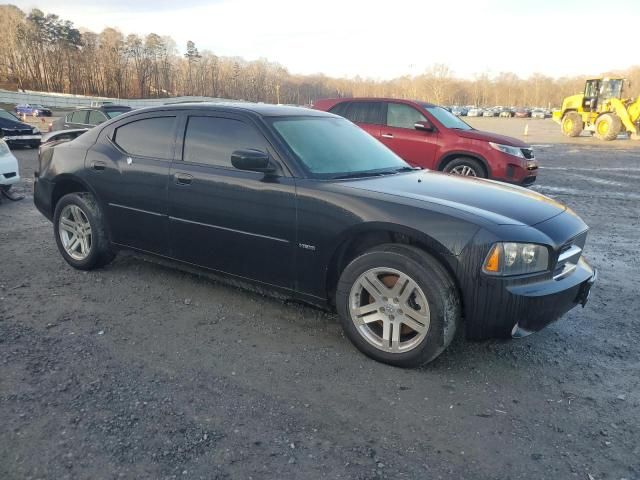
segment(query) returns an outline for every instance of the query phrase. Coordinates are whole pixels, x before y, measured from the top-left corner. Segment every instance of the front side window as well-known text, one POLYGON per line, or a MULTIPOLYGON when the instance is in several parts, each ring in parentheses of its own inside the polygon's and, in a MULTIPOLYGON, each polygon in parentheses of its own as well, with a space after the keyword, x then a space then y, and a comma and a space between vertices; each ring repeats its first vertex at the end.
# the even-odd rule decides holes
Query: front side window
POLYGON ((411 168, 403 160, 373 137, 352 123, 341 118, 287 117, 278 117, 271 122, 274 128, 309 173, 315 178, 333 178, 355 174, 387 171, 394 172, 411 168))
POLYGON ((241 121, 232 119, 216 117, 203 117, 191 116, 188 120, 184 141, 183 159, 184 161, 231 168, 231 155, 233 151, 251 149, 266 152, 266 142, 263 136, 253 127, 241 121))
POLYGON ((413 129, 416 122, 426 120, 424 116, 417 110, 409 105, 396 103, 388 103, 387 120, 387 125, 390 127, 413 129))
POLYGON ((89 124, 94 125, 98 125, 103 122, 107 120, 107 119, 103 113, 99 111, 93 110, 91 110, 89 114, 88 121, 89 124))
POLYGON ((134 121, 119 127, 115 130, 113 140, 118 146, 131 155, 149 157, 170 160, 172 155, 172 147, 174 139, 174 135, 175 117, 153 117, 134 121))

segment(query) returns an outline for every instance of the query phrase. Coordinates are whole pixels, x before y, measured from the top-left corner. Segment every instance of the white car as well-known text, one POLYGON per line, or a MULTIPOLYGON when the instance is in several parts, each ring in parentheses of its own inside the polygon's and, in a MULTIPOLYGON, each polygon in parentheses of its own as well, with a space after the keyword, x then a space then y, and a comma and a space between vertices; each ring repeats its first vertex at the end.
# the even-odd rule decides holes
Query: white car
POLYGON ((0 139, 0 189, 5 195, 9 197, 9 191, 13 185, 21 181, 20 180, 18 162, 15 156, 11 152, 8 146, 4 140, 0 139))

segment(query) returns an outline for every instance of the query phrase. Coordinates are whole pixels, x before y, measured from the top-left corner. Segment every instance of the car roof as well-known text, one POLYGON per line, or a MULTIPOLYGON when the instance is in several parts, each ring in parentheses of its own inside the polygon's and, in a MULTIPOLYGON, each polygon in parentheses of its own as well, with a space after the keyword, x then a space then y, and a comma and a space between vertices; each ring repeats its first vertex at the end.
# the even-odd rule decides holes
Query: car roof
POLYGON ((383 97, 344 97, 340 98, 329 98, 319 99, 313 104, 318 104, 326 102, 332 102, 335 104, 350 101, 374 101, 393 102, 397 102, 411 104, 416 104, 426 108, 439 106, 439 105, 424 101, 420 100, 404 99, 399 98, 383 97))
POLYGON ((91 110, 105 111, 114 110, 119 110, 126 109, 131 110, 132 108, 128 106, 124 105, 120 105, 108 104, 110 105, 95 106, 97 107, 85 106, 76 108, 74 111, 91 110))
POLYGON ((243 102, 197 102, 193 103, 185 103, 167 104, 160 106, 151 107, 135 110, 135 113, 173 110, 193 110, 234 112, 252 113, 257 115, 266 117, 291 116, 315 116, 320 117, 334 115, 328 113, 303 107, 243 102))

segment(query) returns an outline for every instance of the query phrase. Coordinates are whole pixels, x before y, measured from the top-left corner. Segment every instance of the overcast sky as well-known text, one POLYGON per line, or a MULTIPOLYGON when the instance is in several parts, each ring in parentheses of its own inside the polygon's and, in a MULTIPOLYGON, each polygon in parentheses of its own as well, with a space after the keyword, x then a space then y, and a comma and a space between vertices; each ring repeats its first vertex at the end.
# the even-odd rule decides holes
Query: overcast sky
POLYGON ((446 63, 457 76, 470 78, 483 71, 493 75, 503 71, 511 71, 523 77, 538 72, 553 76, 598 74, 607 70, 624 69, 640 62, 637 50, 637 27, 640 23, 640 0, 618 0, 614 2, 566 0, 383 0, 264 0, 107 0, 103 1, 39 0, 12 0, 14 4, 26 11, 36 7, 47 13, 55 13, 81 27, 98 32, 108 25, 126 33, 171 35, 182 52, 188 39, 193 40, 200 50, 210 50, 221 56, 240 56, 250 60, 261 58, 280 63, 294 73, 322 73, 332 76, 360 76, 386 80, 401 75, 417 75, 432 63, 446 63))

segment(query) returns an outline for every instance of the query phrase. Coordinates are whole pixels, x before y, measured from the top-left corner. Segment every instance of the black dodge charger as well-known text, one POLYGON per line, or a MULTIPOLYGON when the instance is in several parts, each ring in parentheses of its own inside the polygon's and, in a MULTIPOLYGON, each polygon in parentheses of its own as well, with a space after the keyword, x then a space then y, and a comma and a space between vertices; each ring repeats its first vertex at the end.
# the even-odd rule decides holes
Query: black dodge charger
POLYGON ((184 104, 139 110, 119 116, 68 142, 42 152, 33 195, 37 208, 53 222, 55 240, 64 259, 76 269, 92 269, 110 262, 119 248, 132 249, 194 265, 276 290, 296 299, 337 310, 346 334, 360 351, 379 361, 401 366, 412 366, 432 361, 448 346, 463 320, 470 338, 501 336, 521 337, 544 327, 578 304, 585 304, 596 275, 582 255, 588 227, 576 214, 562 204, 526 189, 489 181, 415 169, 349 121, 328 113, 299 108, 244 104, 184 104))

